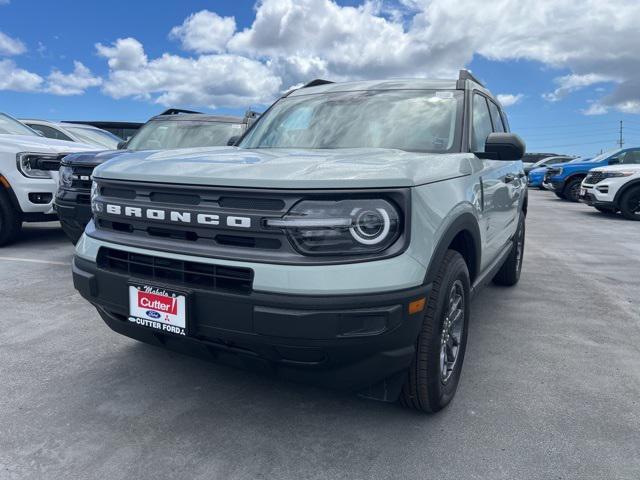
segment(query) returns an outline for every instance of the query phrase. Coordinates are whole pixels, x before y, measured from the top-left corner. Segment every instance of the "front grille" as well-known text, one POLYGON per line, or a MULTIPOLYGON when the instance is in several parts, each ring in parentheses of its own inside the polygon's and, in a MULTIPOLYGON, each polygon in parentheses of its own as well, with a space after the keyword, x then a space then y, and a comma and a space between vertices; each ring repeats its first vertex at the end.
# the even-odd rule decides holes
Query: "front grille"
POLYGON ((584 181, 585 184, 594 185, 598 183, 606 178, 606 176, 605 172, 595 171, 597 172, 590 172, 587 176, 584 181))
POLYGON ((221 290, 239 293, 248 293, 252 291, 253 275, 253 270, 247 268, 224 266, 185 261, 134 253, 110 248, 104 247, 98 252, 97 264, 100 269, 116 273, 124 274, 134 279, 144 279, 172 285, 178 285, 208 290, 221 290))
POLYGON ((85 190, 90 191, 92 182, 91 176, 95 167, 77 166, 72 166, 72 182, 71 187, 75 189, 85 190))
POLYGON ((548 168, 546 172, 545 173, 545 179, 547 179, 556 175, 560 174, 562 170, 558 168, 548 168))
MULTIPOLYGON (((268 227, 268 219, 280 219, 296 204, 304 199, 335 199, 339 196, 370 198, 371 190, 359 192, 344 190, 311 191, 245 188, 138 182, 98 178, 93 230, 88 235, 98 239, 141 248, 209 258, 289 264, 343 263, 349 260, 348 256, 322 257, 306 256, 297 251, 284 229, 268 227)), ((405 189, 385 189, 384 195, 399 205, 401 211, 408 212, 410 198, 405 189)), ((357 256, 359 260, 383 257, 377 254, 357 256)), ((396 249, 389 249, 388 255, 393 255, 407 243, 398 244, 396 249)))

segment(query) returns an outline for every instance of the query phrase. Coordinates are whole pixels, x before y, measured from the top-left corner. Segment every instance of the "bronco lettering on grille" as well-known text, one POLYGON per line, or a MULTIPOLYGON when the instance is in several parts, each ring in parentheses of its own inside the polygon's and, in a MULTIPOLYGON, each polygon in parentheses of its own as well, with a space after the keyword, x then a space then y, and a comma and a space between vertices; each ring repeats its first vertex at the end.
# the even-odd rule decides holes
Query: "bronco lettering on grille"
POLYGON ((186 224, 195 223, 201 225, 224 225, 235 228, 251 228, 252 224, 250 217, 230 216, 222 216, 217 214, 199 213, 184 211, 176 211, 164 209, 124 206, 106 203, 105 210, 107 214, 127 217, 140 218, 186 224))

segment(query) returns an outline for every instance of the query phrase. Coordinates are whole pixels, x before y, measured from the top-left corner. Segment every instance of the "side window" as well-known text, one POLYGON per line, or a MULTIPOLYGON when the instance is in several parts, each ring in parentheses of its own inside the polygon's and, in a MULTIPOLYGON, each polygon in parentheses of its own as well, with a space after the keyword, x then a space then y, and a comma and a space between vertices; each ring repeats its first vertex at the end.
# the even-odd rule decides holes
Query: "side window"
POLYGON ((500 113, 500 111, 496 104, 489 100, 489 106, 491 114, 494 130, 494 132, 505 132, 505 128, 500 113))
POLYGON ((626 151, 623 155, 619 157, 621 161, 620 163, 625 164, 640 164, 640 150, 628 150, 630 151, 626 151))
POLYGON ((473 118, 472 125, 473 129, 472 136, 471 148, 473 152, 484 152, 486 138, 493 130, 490 114, 486 99, 482 96, 474 93, 472 114, 473 118))
POLYGON ((28 124, 28 126, 35 130, 39 132, 43 135, 48 138, 62 140, 73 141, 69 137, 65 135, 61 132, 51 127, 43 125, 37 124, 28 124))

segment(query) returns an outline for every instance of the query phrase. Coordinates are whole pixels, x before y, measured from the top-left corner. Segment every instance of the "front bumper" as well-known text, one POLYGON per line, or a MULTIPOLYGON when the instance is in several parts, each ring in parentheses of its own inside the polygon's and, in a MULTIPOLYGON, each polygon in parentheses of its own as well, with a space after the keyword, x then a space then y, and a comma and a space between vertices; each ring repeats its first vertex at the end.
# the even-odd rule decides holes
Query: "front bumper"
POLYGON ((601 192, 593 185, 582 185, 579 196, 579 201, 588 205, 595 207, 615 208, 615 204, 607 187, 607 193, 601 192))
POLYGON ((62 226, 69 237, 78 240, 84 231, 85 228, 91 219, 92 215, 90 203, 90 191, 59 190, 55 199, 55 208, 62 226))
MULTIPOLYGON (((146 283, 146 280, 101 269, 95 263, 76 256, 73 263, 73 284, 81 295, 94 305, 107 325, 116 332, 138 340, 184 353, 273 374, 287 379, 360 392, 375 398, 392 401, 398 396, 408 368, 414 356, 416 340, 422 323, 423 312, 409 314, 408 303, 427 296, 430 290, 429 284, 399 291, 348 295, 295 295, 254 291, 244 294, 189 287, 188 337, 180 337, 141 327, 128 320, 129 309, 128 282, 146 283)), ((183 286, 166 284, 160 286, 170 289, 186 290, 183 286)))

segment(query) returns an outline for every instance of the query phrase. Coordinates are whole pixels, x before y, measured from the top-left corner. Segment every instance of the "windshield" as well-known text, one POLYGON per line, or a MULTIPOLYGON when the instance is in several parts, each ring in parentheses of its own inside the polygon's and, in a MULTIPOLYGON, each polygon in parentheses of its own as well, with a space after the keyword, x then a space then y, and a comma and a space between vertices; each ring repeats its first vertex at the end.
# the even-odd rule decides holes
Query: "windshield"
POLYGON ((320 149, 351 148, 385 148, 427 152, 441 152, 459 151, 459 120, 463 95, 456 91, 403 90, 379 90, 329 93, 288 97, 279 100, 257 123, 239 145, 244 148, 297 148, 320 149))
POLYGON ((126 149, 139 150, 151 150, 217 146, 225 146, 231 137, 242 134, 242 124, 237 123, 187 120, 158 120, 149 122, 141 128, 137 134, 130 141, 126 149))
POLYGON ((39 136, 35 131, 16 120, 6 114, 0 113, 0 134, 17 135, 22 135, 39 136))
POLYGON ((589 160, 581 160, 584 162, 588 162, 590 163, 595 162, 599 162, 606 159, 607 158, 612 156, 616 153, 620 151, 620 149, 616 149, 606 152, 602 153, 594 157, 589 160))
POLYGON ((118 144, 121 140, 120 138, 104 130, 88 128, 65 126, 65 128, 76 136, 80 140, 87 143, 103 146, 108 149, 116 149, 118 144))

